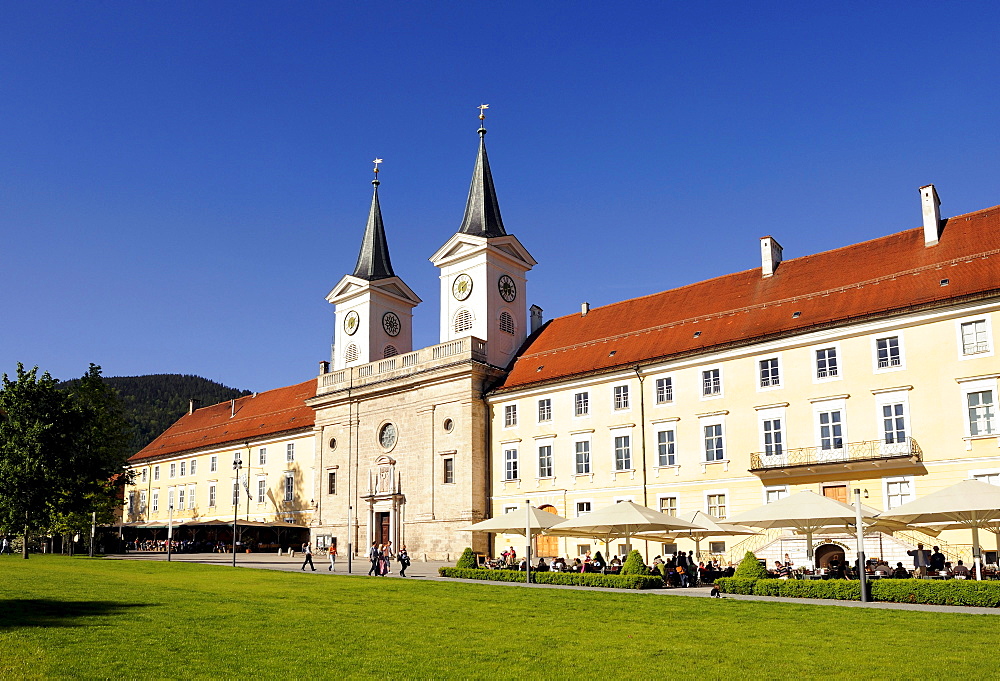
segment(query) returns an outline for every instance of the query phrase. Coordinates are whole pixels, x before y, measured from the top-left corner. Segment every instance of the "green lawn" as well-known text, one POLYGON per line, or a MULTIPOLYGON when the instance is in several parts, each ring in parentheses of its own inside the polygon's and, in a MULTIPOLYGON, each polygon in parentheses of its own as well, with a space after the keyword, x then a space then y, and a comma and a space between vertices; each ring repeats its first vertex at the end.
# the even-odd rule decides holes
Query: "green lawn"
POLYGON ((0 558, 0 675, 2 679, 70 676, 101 678, 267 677, 482 678, 656 678, 668 676, 709 680, 727 677, 852 676, 891 679, 928 675, 979 679, 996 671, 997 619, 991 616, 958 615, 601 592, 334 576, 186 564, 33 556, 29 561, 4 556, 0 558))

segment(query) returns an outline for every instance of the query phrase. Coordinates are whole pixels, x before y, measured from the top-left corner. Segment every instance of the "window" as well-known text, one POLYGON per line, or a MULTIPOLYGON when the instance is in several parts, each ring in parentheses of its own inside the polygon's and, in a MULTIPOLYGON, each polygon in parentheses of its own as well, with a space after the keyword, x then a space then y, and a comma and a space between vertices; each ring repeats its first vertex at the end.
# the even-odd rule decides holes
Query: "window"
POLYGON ((503 514, 505 515, 511 513, 512 513, 518 510, 518 506, 516 505, 507 505, 503 507, 503 514))
POLYGON ((174 489, 172 488, 168 490, 168 509, 172 510, 174 507, 174 489))
POLYGON ((546 398, 538 400, 538 422, 544 422, 551 421, 552 417, 551 399, 546 398))
POLYGON ((661 555, 676 555, 678 552, 678 547, 676 543, 662 543, 661 546, 661 555))
POLYGON ((179 467, 179 476, 183 478, 186 474, 186 462, 180 462, 179 467))
POLYGON ((990 472, 988 473, 974 474, 971 478, 988 484, 1000 485, 1000 472, 990 472))
POLYGON ((707 497, 707 510, 708 514, 718 519, 724 519, 726 516, 726 494, 709 494, 707 497))
POLYGON ((517 425, 517 405, 505 405, 504 410, 504 427, 513 427, 517 425))
POLYGON ((614 387, 614 409, 629 409, 629 386, 625 385, 614 387))
POLYGON ((819 433, 820 445, 822 450, 842 449, 844 445, 843 440, 843 412, 839 409, 835 410, 825 411, 818 412, 819 433))
POLYGON ((397 349, 393 344, 389 344, 384 347, 383 353, 383 358, 389 358, 395 356, 399 354, 397 349))
POLYGON ((582 392, 574 394, 574 416, 584 416, 589 415, 589 392, 582 392))
POLYGON ((266 465, 267 459, 267 452, 266 448, 259 448, 258 453, 258 465, 262 466, 266 465))
POLYGON ((177 467, 175 463, 171 463, 170 466, 170 478, 172 478, 176 477, 176 473, 177 467))
POLYGON ((357 345, 351 342, 346 348, 344 357, 346 362, 348 363, 357 361, 359 357, 359 351, 357 345))
POLYGON ((632 468, 630 445, 630 436, 626 435, 614 437, 615 470, 620 471, 628 470, 632 468))
POLYGON ((899 337, 896 336, 882 338, 876 339, 876 360, 878 369, 894 368, 902 366, 902 358, 899 337))
POLYGON ((189 467, 190 473, 192 476, 196 475, 197 465, 197 460, 191 460, 190 463, 189 467))
POLYGON ((136 498, 135 492, 128 492, 128 514, 132 516, 135 512, 135 496, 136 498))
POLYGON ((576 518, 591 512, 592 508, 592 503, 588 501, 581 501, 575 503, 575 510, 576 518))
POLYGON ((208 490, 208 507, 216 507, 216 484, 210 484, 208 490))
POLYGON ((655 384, 656 404, 662 404, 674 401, 673 400, 673 394, 672 377, 663 378, 657 379, 655 384))
POLYGON ((266 487, 267 487, 265 478, 258 478, 257 493, 257 499, 258 503, 265 503, 266 499, 266 487))
POLYGON ((553 466, 552 449, 551 445, 543 445, 538 448, 538 478, 548 478, 553 476, 553 466))
POLYGON ((286 473, 284 479, 284 501, 292 501, 294 497, 294 473, 286 473))
POLYGON ((177 491, 178 495, 178 509, 183 509, 185 505, 185 501, 186 489, 183 487, 179 487, 177 491))
POLYGON ((672 516, 677 516, 677 497, 661 497, 659 500, 659 512, 672 516))
POLYGON ((141 482, 144 482, 143 483, 147 482, 148 469, 144 468, 143 467, 141 474, 141 482))
POLYGON ((147 492, 143 490, 139 494, 139 513, 145 513, 146 511, 147 496, 147 492))
POLYGON ((705 455, 705 461, 718 461, 724 459, 724 445, 721 424, 704 425, 705 455))
POLYGON ((218 464, 218 459, 217 455, 212 455, 210 458, 210 472, 217 472, 218 464))
POLYGON ((658 463, 659 466, 672 466, 676 465, 675 441, 675 430, 662 430, 657 433, 658 463))
POLYGON ((590 440, 582 440, 574 442, 575 454, 575 469, 577 474, 587 474, 591 473, 591 463, 590 440))
POLYGON ((450 457, 443 458, 443 483, 448 484, 452 484, 455 482, 454 467, 454 458, 450 457))
POLYGON ((582 557, 591 550, 591 545, 587 544, 581 544, 576 546, 578 556, 582 557))
POLYGON ((337 494, 337 475, 336 471, 330 471, 328 474, 328 494, 332 495, 337 494))
POLYGON ((518 479, 518 449, 504 449, 505 469, 505 480, 514 480, 518 479))
POLYGON ((709 541, 709 553, 716 555, 724 554, 726 551, 726 541, 709 541))
POLYGON ((839 374, 837 352, 835 347, 816 350, 816 375, 817 379, 825 379, 837 377, 839 374))
POLYGON ((760 388, 776 387, 780 386, 780 375, 779 362, 778 358, 770 358, 759 361, 760 388))
POLYGON ((899 403, 885 404, 881 405, 882 417, 882 427, 884 440, 885 444, 901 443, 906 441, 905 404, 899 403))
POLYGON ((233 482, 232 499, 232 506, 238 506, 239 500, 239 480, 233 482))
POLYGON ((501 331, 513 335, 515 332, 515 328, 513 316, 508 312, 505 311, 500 313, 499 326, 501 331))
POLYGON ((772 503, 788 496, 788 490, 787 486, 777 486, 773 487, 767 487, 764 491, 765 504, 772 503))
POLYGON ((962 355, 969 355, 986 353, 990 352, 987 323, 985 319, 963 323, 960 326, 962 346, 962 355))
POLYGON ((295 462, 295 443, 288 443, 286 446, 286 462, 295 462))
POLYGON ((466 309, 461 309, 456 315, 454 319, 454 330, 456 334, 471 330, 473 325, 473 317, 471 312, 466 309))
POLYGON ((761 423, 764 452, 765 456, 781 456, 783 453, 783 443, 782 420, 778 418, 763 419, 761 423))
POLYGON ((996 433, 994 394, 992 390, 972 392, 967 393, 968 414, 969 422, 969 436, 991 435, 996 433))
POLYGON ((702 372, 702 392, 703 396, 714 396, 721 395, 722 390, 721 383, 721 369, 711 369, 702 372))
POLYGON ((903 477, 896 478, 884 478, 885 492, 886 508, 891 509, 895 508, 913 499, 913 490, 911 478, 903 477))
POLYGON ((194 509, 196 500, 196 493, 195 492, 196 488, 193 484, 188 487, 188 509, 194 509))
POLYGON ((160 467, 158 466, 154 466, 153 471, 153 480, 156 481, 160 480, 160 467))
POLYGON ((158 512, 159 500, 159 490, 153 490, 151 498, 151 512, 158 512))

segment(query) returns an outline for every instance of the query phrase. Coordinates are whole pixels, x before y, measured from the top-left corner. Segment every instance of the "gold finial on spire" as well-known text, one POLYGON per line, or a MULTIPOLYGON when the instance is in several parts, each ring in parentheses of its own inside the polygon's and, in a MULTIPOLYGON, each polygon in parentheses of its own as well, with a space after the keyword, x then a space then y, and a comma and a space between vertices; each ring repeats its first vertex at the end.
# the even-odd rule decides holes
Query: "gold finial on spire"
POLYGON ((372 182, 377 187, 380 183, 378 179, 379 168, 379 164, 383 162, 383 159, 379 158, 373 159, 374 167, 373 171, 374 173, 374 178, 372 182))
POLYGON ((484 122, 485 120, 485 110, 489 108, 489 104, 482 104, 477 107, 480 111, 479 118, 481 122, 480 128, 478 131, 481 136, 485 135, 486 131, 484 122))

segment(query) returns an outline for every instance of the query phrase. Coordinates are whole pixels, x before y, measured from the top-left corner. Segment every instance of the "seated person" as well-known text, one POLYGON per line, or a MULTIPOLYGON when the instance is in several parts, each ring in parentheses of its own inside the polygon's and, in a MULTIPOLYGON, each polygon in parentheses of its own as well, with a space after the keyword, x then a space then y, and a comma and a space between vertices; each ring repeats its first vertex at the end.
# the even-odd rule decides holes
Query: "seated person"
POLYGON ((536 566, 535 570, 540 572, 549 571, 549 566, 545 563, 544 559, 540 557, 536 566))
POLYGON ((897 562, 897 566, 893 572, 893 577, 899 579, 905 579, 910 577, 909 572, 903 566, 901 562, 897 562))
POLYGON ((774 572, 779 579, 788 580, 791 574, 791 568, 780 561, 776 560, 775 563, 775 568, 774 572))
POLYGON ((612 559, 609 565, 613 568, 620 568, 622 564, 622 562, 616 554, 612 559))
POLYGON ((572 565, 572 569, 574 572, 578 572, 582 571, 583 564, 581 562, 579 558, 575 558, 572 565))
POLYGON ((964 561, 959 560, 956 565, 952 571, 953 576, 957 577, 968 578, 970 575, 970 571, 968 567, 964 565, 964 561))
POLYGON ((552 564, 552 569, 558 571, 562 571, 566 569, 565 560, 561 557, 557 557, 552 564))
POLYGON ((891 573, 891 568, 885 561, 880 559, 876 563, 874 569, 874 574, 880 576, 889 576, 891 573))

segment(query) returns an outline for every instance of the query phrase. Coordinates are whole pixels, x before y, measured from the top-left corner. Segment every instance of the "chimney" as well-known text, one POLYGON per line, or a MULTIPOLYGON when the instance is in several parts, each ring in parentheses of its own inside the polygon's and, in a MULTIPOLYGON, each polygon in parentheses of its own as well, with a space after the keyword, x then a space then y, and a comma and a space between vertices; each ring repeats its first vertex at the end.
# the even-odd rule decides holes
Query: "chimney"
POLYGON ((933 184, 920 187, 925 247, 933 246, 938 244, 940 233, 941 220, 940 215, 940 199, 933 184))
POLYGON ((590 310, 590 306, 589 302, 584 302, 581 306, 581 317, 586 317, 590 310))
POLYGON ((201 400, 196 398, 190 398, 189 403, 189 410, 188 415, 193 414, 201 405, 201 400))
POLYGON ((235 415, 236 410, 235 409, 235 399, 231 399, 231 417, 232 419, 235 415))
POLYGON ((329 373, 330 361, 319 361, 319 372, 321 375, 329 373))
POLYGON ((782 248, 774 238, 770 236, 761 237, 762 276, 765 278, 771 277, 775 272, 782 259, 782 248))
POLYGON ((536 305, 532 305, 529 309, 530 317, 530 328, 532 334, 541 327, 543 323, 543 309, 536 305))

